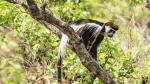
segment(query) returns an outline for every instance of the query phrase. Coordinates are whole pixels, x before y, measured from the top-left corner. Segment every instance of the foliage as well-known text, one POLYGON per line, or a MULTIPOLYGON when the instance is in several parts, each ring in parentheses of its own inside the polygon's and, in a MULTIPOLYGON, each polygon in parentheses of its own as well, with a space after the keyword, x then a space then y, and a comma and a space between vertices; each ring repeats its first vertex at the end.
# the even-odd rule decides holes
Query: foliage
MULTIPOLYGON (((145 4, 144 0, 124 0, 120 1, 116 0, 74 0, 47 0, 48 6, 53 12, 63 20, 70 23, 79 19, 84 18, 91 18, 99 21, 106 22, 110 20, 113 21, 119 25, 120 29, 112 39, 107 38, 103 41, 98 49, 98 63, 102 65, 105 70, 110 74, 112 78, 116 80, 118 84, 126 84, 130 83, 135 84, 140 84, 142 80, 142 77, 148 77, 150 74, 150 67, 149 69, 150 61, 150 43, 149 45, 150 32, 147 34, 148 28, 144 26, 146 26, 147 22, 150 22, 149 18, 150 14, 148 10, 142 6, 145 4), (138 29, 137 23, 140 27, 138 29)), ((13 84, 24 83, 29 82, 30 83, 34 82, 42 76, 43 79, 49 78, 51 83, 56 83, 56 71, 57 51, 58 47, 59 39, 43 26, 31 18, 29 14, 27 14, 23 8, 18 5, 10 4, 4 1, 0 0, 0 26, 9 26, 15 32, 17 36, 23 38, 23 42, 21 43, 15 42, 16 47, 12 46, 13 41, 11 38, 8 42, 4 33, 0 33, 0 77, 0 83, 9 84, 13 84), (9 55, 3 56, 1 53, 5 53, 4 48, 11 51, 15 57, 9 58, 9 55), (9 79, 10 79, 7 75, 14 76, 10 82, 9 79)), ((98 79, 93 81, 91 75, 84 66, 83 67, 78 57, 72 51, 68 49, 67 54, 63 59, 63 74, 64 80, 68 78, 77 78, 73 82, 76 84, 82 84, 84 83, 93 84, 91 83, 98 84, 102 82, 98 79)), ((36 0, 39 6, 42 2, 42 0, 36 0)))

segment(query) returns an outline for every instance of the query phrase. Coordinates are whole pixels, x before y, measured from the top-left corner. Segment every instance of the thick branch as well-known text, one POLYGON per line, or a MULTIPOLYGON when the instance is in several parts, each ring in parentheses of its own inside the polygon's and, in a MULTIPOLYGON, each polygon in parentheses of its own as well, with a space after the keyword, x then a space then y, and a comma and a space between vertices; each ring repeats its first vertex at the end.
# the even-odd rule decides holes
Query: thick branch
POLYGON ((22 0, 5 0, 5 1, 15 4, 19 4, 26 9, 28 8, 27 4, 22 0))
MULTIPOLYGON (((65 22, 64 22, 56 17, 50 10, 46 9, 47 10, 43 10, 39 8, 38 8, 34 0, 27 0, 28 7, 28 11, 32 17, 41 23, 45 25, 46 23, 51 24, 56 27, 62 32, 67 35, 70 39, 70 45, 72 45, 75 51, 79 57, 82 63, 91 73, 95 75, 102 80, 104 84, 115 84, 115 83, 107 73, 103 70, 101 66, 100 67, 88 52, 85 47, 82 41, 82 40, 70 26, 70 25, 65 22)), ((11 0, 5 0, 8 1, 13 1, 11 0)), ((16 3, 18 3, 17 1, 16 3)))

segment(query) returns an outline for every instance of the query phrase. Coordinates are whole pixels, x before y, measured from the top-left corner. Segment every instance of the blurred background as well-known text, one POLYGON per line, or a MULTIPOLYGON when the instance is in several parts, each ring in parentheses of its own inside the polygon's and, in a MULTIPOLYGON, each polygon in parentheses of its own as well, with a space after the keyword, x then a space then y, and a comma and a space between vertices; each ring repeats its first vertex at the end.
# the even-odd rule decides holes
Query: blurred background
MULTIPOLYGON (((150 84, 150 11, 145 7, 146 3, 146 0, 44 0, 48 3, 47 7, 51 9, 54 14, 55 14, 64 21, 71 23, 78 20, 82 18, 88 18, 104 22, 112 21, 119 26, 119 30, 112 39, 106 38, 104 40, 101 44, 98 49, 98 63, 102 65, 102 66, 118 84, 142 84, 142 82, 147 82, 147 84, 150 84)), ((59 42, 59 38, 54 35, 51 31, 47 30, 44 26, 40 24, 29 15, 21 6, 8 3, 3 0, 0 0, 0 84, 57 84, 57 53, 59 42)), ((82 65, 77 55, 67 48, 67 55, 63 59, 63 80, 65 84, 71 79, 73 84, 102 84, 101 80, 97 79, 93 81, 89 79, 91 79, 91 75, 87 69, 82 65)), ((41 6, 43 0, 36 0, 37 4, 41 6)))

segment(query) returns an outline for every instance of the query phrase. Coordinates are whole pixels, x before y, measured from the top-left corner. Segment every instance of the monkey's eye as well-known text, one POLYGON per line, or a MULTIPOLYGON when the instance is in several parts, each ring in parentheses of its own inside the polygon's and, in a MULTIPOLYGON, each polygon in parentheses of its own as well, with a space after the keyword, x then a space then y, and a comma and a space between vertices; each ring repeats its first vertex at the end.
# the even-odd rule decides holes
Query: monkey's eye
POLYGON ((115 33, 115 31, 114 30, 110 30, 109 33, 112 33, 110 32, 115 33))

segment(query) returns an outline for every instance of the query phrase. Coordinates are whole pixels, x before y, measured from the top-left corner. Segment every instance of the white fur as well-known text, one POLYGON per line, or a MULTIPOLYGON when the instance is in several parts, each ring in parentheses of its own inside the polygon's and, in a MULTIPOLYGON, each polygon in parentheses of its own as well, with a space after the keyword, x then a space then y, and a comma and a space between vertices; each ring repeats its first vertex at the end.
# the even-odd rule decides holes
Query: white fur
MULTIPOLYGON (((60 59, 60 57, 64 56, 66 52, 66 48, 68 44, 69 40, 68 36, 64 34, 63 33, 60 43, 58 53, 58 59, 60 59)), ((85 25, 80 25, 72 24, 71 27, 75 30, 73 31, 78 31, 79 29, 80 28, 85 25)))
POLYGON ((104 36, 108 37, 108 34, 109 32, 112 28, 109 26, 105 26, 105 31, 104 36))
POLYGON ((73 31, 78 31, 79 29, 85 25, 86 24, 80 25, 72 24, 71 27, 75 30, 73 31))

